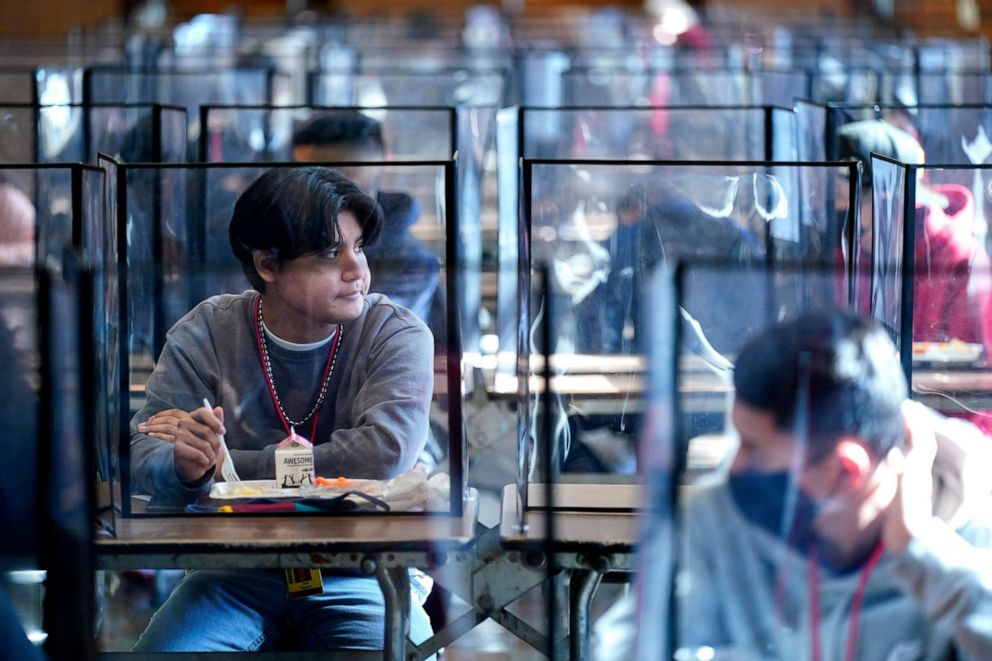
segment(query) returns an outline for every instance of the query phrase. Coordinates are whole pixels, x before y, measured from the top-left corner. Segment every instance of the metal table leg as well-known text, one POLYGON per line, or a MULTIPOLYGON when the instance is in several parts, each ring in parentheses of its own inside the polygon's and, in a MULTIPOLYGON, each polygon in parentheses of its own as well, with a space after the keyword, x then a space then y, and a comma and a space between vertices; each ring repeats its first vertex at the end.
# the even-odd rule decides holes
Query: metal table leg
POLYGON ((594 569, 574 569, 571 573, 570 581, 569 630, 569 643, 570 657, 572 661, 581 661, 588 658, 589 624, 589 614, 591 602, 597 588, 602 578, 603 573, 594 569))
POLYGON ((375 569, 375 575, 384 595, 385 607, 385 630, 383 659, 390 661, 405 661, 406 643, 410 628, 411 590, 408 569, 404 567, 384 567, 380 565, 375 569))

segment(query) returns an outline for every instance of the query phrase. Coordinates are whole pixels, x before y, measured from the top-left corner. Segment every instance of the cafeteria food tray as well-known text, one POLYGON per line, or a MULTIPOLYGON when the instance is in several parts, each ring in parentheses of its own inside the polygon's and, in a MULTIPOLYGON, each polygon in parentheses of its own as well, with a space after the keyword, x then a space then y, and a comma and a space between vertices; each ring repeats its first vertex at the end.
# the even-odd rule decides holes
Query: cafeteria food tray
POLYGON ((281 488, 275 480, 249 480, 237 482, 216 482, 211 488, 209 495, 211 499, 225 500, 232 499, 268 499, 332 498, 351 491, 360 491, 374 495, 382 481, 377 480, 332 480, 320 486, 309 486, 302 488, 281 488))
POLYGON ((913 350, 912 357, 914 362, 948 364, 974 364, 980 359, 983 353, 983 345, 976 343, 969 343, 958 340, 953 340, 949 342, 913 342, 913 350))

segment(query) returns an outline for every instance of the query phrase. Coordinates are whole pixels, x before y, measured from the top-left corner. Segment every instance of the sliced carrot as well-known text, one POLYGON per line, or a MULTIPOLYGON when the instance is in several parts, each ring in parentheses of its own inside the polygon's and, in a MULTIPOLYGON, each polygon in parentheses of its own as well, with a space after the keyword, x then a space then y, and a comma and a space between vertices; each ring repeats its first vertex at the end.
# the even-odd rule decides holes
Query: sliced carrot
POLYGON ((355 482, 344 477, 340 476, 335 479, 331 479, 317 476, 315 479, 315 484, 319 486, 334 487, 350 487, 355 486, 355 482))

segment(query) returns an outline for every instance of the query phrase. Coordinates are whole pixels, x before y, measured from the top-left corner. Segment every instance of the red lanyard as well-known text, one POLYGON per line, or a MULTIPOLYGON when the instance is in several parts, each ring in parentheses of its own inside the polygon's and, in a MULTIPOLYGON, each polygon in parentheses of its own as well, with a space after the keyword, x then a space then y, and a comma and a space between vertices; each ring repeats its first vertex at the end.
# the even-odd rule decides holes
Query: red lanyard
MULTIPOLYGON (((275 409, 288 435, 292 434, 292 429, 283 412, 275 391, 275 387, 265 361, 265 355, 262 345, 262 331, 260 321, 259 310, 261 295, 256 298, 254 317, 254 327, 259 355, 263 374, 275 409)), ((342 333, 339 328, 330 344, 328 356, 319 388, 322 390, 333 366, 336 349, 342 333)), ((315 412, 311 435, 307 440, 316 445, 317 432, 320 411, 315 412)))
MULTIPOLYGON (((859 631, 860 617, 868 581, 883 552, 883 544, 879 543, 873 550, 860 574, 852 602, 849 628, 845 654, 845 661, 853 661, 855 657, 859 631)), ((815 554, 811 552, 808 563, 808 574, 810 597, 810 621, 811 633, 812 661, 821 661, 821 641, 819 628, 820 618, 819 589, 819 571, 815 554)))

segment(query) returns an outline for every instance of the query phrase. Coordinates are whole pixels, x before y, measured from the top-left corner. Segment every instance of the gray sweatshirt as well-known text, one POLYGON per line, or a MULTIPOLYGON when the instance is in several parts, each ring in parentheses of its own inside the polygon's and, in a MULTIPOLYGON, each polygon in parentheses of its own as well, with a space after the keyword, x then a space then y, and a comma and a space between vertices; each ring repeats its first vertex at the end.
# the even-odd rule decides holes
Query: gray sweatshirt
MULTIPOLYGON (((146 404, 131 420, 131 459, 132 491, 168 498, 192 498, 208 492, 213 480, 210 476, 194 486, 181 484, 175 471, 172 444, 137 432, 136 425, 164 409, 177 408, 188 412, 200 407, 204 398, 223 408, 227 442, 238 475, 245 480, 274 478, 274 449, 287 435, 266 384, 256 340, 253 313, 257 292, 247 291, 239 295, 220 295, 200 303, 168 332, 165 347, 146 385, 146 404)), ((341 345, 321 410, 315 442, 316 474, 329 477, 388 478, 412 468, 428 436, 428 415, 433 393, 433 340, 429 330, 414 314, 379 294, 368 295, 362 315, 344 326, 341 345)), ((306 351, 288 350, 270 339, 267 343, 276 389, 288 416, 299 421, 315 404, 330 345, 306 351)), ((310 438, 313 418, 295 432, 310 438)))
MULTIPOLYGON (((992 526, 987 471, 989 463, 989 441, 968 423, 940 417, 937 429, 938 452, 934 468, 934 513, 943 523, 925 538, 914 539, 902 553, 884 553, 867 582, 858 625, 856 661, 933 661, 951 658, 982 661, 992 658, 992 526)), ((812 658, 811 607, 807 558, 782 543, 781 539, 748 522, 736 507, 724 482, 719 479, 695 488, 685 504, 680 542, 682 547, 677 587, 679 645, 690 650, 684 657, 731 661, 760 660, 804 661, 812 658)), ((655 644, 662 642, 667 601, 654 599, 658 586, 640 585, 640 598, 626 597, 596 624, 595 659, 652 658, 655 644)), ((852 605, 860 571, 837 576, 821 570, 819 578, 819 634, 823 661, 843 661, 852 619, 852 605)))

